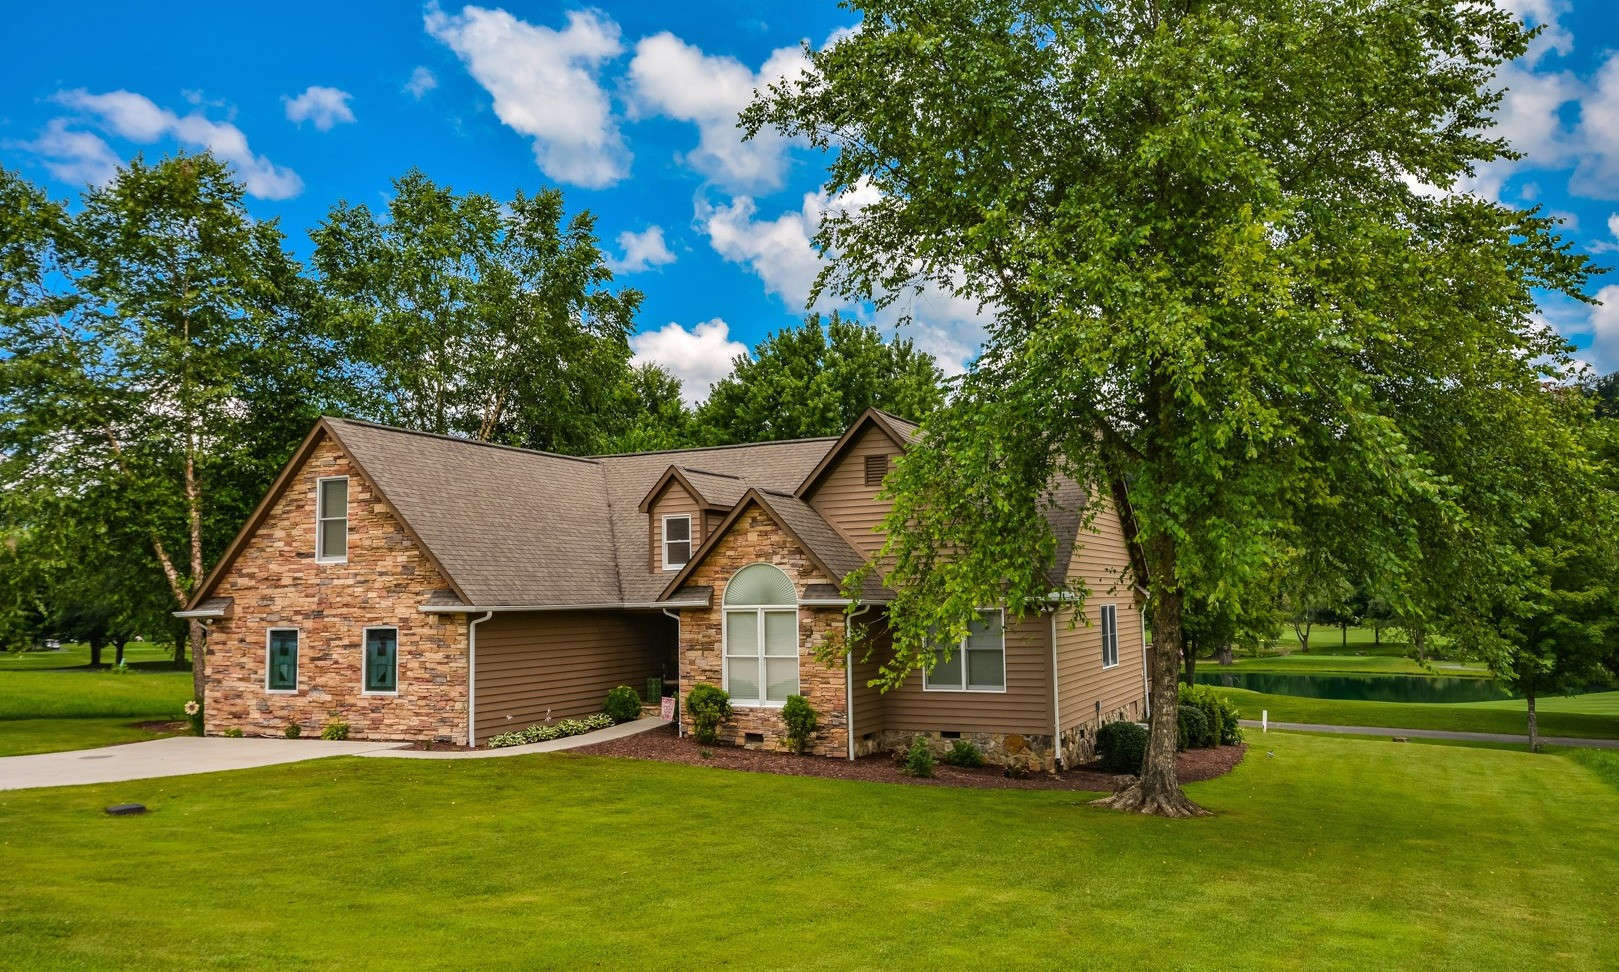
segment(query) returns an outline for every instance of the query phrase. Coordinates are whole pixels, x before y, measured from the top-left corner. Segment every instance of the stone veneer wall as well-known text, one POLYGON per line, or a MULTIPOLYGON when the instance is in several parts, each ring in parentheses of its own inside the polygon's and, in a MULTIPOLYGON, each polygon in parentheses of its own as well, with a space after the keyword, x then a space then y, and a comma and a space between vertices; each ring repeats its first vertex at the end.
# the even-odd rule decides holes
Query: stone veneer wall
MULTIPOLYGON (((753 505, 732 524, 729 531, 686 581, 689 585, 711 585, 714 597, 708 610, 682 610, 680 621, 680 706, 695 683, 706 682, 723 688, 722 601, 725 585, 733 574, 750 563, 770 563, 782 569, 794 583, 800 598, 807 584, 833 582, 824 575, 769 515, 753 505)), ((845 667, 828 667, 815 661, 813 647, 831 635, 841 639, 844 631, 844 612, 838 607, 799 607, 799 656, 800 690, 818 714, 820 727, 812 742, 811 751, 819 755, 847 757, 847 673, 845 667)), ((720 727, 721 740, 742 746, 748 733, 762 735, 764 747, 785 750, 787 746, 779 707, 736 708, 734 716, 720 727)))
POLYGON ((1083 722, 1063 728, 1060 737, 1062 758, 1065 765, 1071 767, 1085 764, 1096 759, 1096 734, 1101 724, 1116 721, 1144 722, 1147 716, 1142 700, 1136 699, 1116 708, 1102 712, 1100 721, 1093 717, 1083 722))
POLYGON ((1003 765, 1024 760, 1029 768, 1051 772, 1056 769, 1051 735, 978 732, 963 732, 948 738, 939 730, 918 731, 886 730, 873 742, 857 746, 857 754, 886 751, 896 753, 909 747, 917 736, 923 737, 936 756, 942 756, 950 750, 958 738, 976 745, 989 764, 1003 765))
POLYGON ((421 614, 418 608, 432 592, 449 587, 440 573, 404 531, 398 520, 329 436, 316 446, 217 587, 216 596, 234 597, 234 616, 213 623, 207 639, 205 729, 210 735, 235 727, 250 735, 281 735, 289 723, 298 722, 305 736, 316 735, 327 721, 347 721, 352 738, 466 741, 467 630, 464 617, 421 614), (346 563, 316 563, 314 554, 316 479, 348 475, 349 547, 346 563), (361 690, 363 629, 368 626, 395 626, 398 630, 396 695, 363 695, 361 690), (299 629, 298 690, 290 695, 266 691, 267 630, 273 626, 299 629))

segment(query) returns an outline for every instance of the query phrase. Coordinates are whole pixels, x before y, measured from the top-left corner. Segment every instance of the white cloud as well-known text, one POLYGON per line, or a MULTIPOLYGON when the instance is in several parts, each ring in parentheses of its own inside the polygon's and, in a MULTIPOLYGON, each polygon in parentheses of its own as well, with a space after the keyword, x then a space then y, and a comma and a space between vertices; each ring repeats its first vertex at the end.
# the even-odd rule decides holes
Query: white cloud
POLYGON ((1554 51, 1563 57, 1573 52, 1573 35, 1561 22, 1562 16, 1570 11, 1568 0, 1505 0, 1503 6, 1512 11, 1532 26, 1544 25, 1545 29, 1532 44, 1527 58, 1531 64, 1538 62, 1547 52, 1554 51))
POLYGON ((169 137, 190 148, 207 150, 234 167, 250 195, 268 199, 283 199, 295 196, 303 189, 303 182, 296 173, 252 152, 245 136, 234 124, 210 120, 199 110, 183 116, 158 106, 145 96, 124 90, 93 94, 82 89, 57 92, 52 100, 81 112, 103 130, 135 142, 152 143, 163 137, 169 137))
POLYGON ((307 120, 319 131, 330 131, 337 123, 354 123, 355 117, 348 103, 353 95, 339 89, 323 86, 311 86, 296 97, 283 96, 286 116, 289 120, 299 124, 307 120))
POLYGON ((69 129, 69 119, 57 118, 49 121, 37 139, 31 142, 17 142, 8 144, 39 156, 46 169, 58 180, 77 185, 104 185, 113 179, 122 161, 104 140, 94 133, 69 129))
POLYGON ((607 258, 608 267, 616 273, 634 273, 644 271, 650 267, 662 266, 675 262, 676 257, 665 244, 662 228, 656 224, 639 233, 624 231, 617 236, 617 243, 624 253, 621 258, 607 258))
POLYGON ((1601 288, 1595 296, 1601 304, 1592 308, 1589 320, 1594 345, 1601 347, 1608 353, 1604 356, 1611 362, 1619 362, 1619 285, 1608 285, 1601 288))
POLYGON ((495 115, 508 127, 532 138, 536 162, 547 175, 559 181, 595 188, 611 185, 628 175, 630 157, 597 76, 601 64, 621 53, 618 25, 597 11, 573 11, 567 14, 567 26, 559 31, 518 20, 504 10, 465 6, 458 15, 445 14, 436 4, 428 4, 424 17, 426 31, 454 51, 477 82, 492 96, 495 115))
POLYGON ((426 66, 417 66, 402 89, 419 100, 439 84, 436 77, 426 66))
POLYGON ((682 157, 692 168, 732 192, 748 192, 780 188, 785 177, 787 140, 769 129, 743 143, 737 115, 751 100, 756 89, 807 69, 808 63, 799 47, 775 49, 756 73, 732 57, 708 55, 670 33, 664 32, 640 40, 629 68, 629 84, 635 110, 643 114, 663 116, 695 124, 700 132, 697 146, 682 157))
POLYGON ((1606 225, 1611 239, 1597 241, 1589 244, 1588 249, 1593 253, 1601 253, 1619 250, 1619 213, 1613 213, 1607 218, 1606 225))
MULTIPOLYGON (((763 282, 767 290, 795 311, 804 311, 822 262, 811 240, 826 212, 836 209, 855 209, 876 201, 876 190, 865 187, 834 200, 820 192, 805 194, 801 208, 767 220, 756 219, 756 204, 750 197, 740 197, 721 207, 699 201, 696 222, 708 234, 712 247, 726 260, 748 266, 763 282)), ((903 292, 892 304, 877 311, 825 293, 810 309, 824 311, 836 309, 849 310, 895 333, 901 318, 910 318, 904 334, 933 356, 947 373, 960 373, 984 341, 984 318, 975 303, 929 282, 919 293, 903 292)))
POLYGON ((689 331, 673 321, 659 330, 639 333, 629 339, 633 353, 632 364, 638 365, 649 363, 661 365, 682 381, 683 397, 688 404, 695 404, 707 396, 713 384, 731 372, 733 358, 747 354, 746 346, 730 338, 728 324, 718 317, 698 324, 689 331))

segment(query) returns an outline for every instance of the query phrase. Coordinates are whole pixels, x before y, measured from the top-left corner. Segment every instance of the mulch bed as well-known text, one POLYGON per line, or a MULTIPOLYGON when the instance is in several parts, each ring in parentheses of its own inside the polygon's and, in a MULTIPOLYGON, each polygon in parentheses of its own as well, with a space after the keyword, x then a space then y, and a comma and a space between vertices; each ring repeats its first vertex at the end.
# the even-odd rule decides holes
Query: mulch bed
MULTIPOLYGON (((1023 778, 1006 777, 998 766, 969 769, 937 763, 934 778, 915 778, 902 773, 894 759, 886 754, 867 756, 853 761, 717 745, 706 748, 711 755, 703 756, 704 747, 689 738, 679 738, 671 725, 626 737, 567 750, 571 754, 605 756, 709 766, 745 771, 930 786, 1111 792, 1122 788, 1132 777, 1105 773, 1093 767, 1081 767, 1058 774, 1035 773, 1023 778)), ((1181 752, 1177 757, 1177 772, 1181 782, 1194 782, 1224 775, 1242 761, 1247 747, 1242 745, 1181 752)))
POLYGON ((190 724, 186 721, 168 721, 148 721, 136 722, 131 724, 136 728, 152 732, 177 732, 188 728, 190 724))

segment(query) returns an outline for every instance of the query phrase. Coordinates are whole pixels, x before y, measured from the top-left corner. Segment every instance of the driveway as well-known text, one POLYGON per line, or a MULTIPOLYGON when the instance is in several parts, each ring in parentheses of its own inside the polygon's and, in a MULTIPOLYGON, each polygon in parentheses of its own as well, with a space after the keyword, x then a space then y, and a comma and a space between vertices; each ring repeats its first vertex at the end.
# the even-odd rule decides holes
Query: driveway
POLYGON ((395 742, 177 736, 155 740, 91 749, 0 758, 0 790, 102 783, 240 769, 294 762, 336 755, 357 755, 405 745, 395 742))

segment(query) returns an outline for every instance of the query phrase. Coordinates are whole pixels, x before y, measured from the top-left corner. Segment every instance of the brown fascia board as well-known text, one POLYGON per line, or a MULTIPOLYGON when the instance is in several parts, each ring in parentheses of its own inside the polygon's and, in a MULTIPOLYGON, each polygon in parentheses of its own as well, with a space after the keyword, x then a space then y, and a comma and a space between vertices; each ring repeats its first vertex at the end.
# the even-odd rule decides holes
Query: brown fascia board
POLYGON ((902 452, 908 445, 889 423, 884 413, 872 407, 868 408, 834 444, 794 491, 793 495, 800 499, 806 498, 854 440, 864 429, 867 423, 875 424, 902 452))
POLYGON ((187 603, 185 610, 193 610, 209 596, 219 581, 240 554, 242 549, 267 516, 272 507, 285 491, 295 471, 302 466, 323 435, 329 436, 342 447, 346 456, 375 492, 388 506, 405 531, 440 572, 455 593, 465 601, 469 600, 459 586, 409 524, 342 438, 332 420, 324 416, 318 420, 288 461, 234 539, 187 603))
POLYGON ((671 481, 678 481, 682 486, 704 509, 720 511, 727 509, 727 507, 709 500, 689 480, 678 465, 671 464, 655 483, 643 498, 638 507, 639 511, 645 513, 649 512, 652 506, 671 481))
POLYGON ((843 575, 829 567, 816 553, 785 521, 770 505, 763 492, 756 487, 750 487, 737 503, 693 555, 690 561, 676 574, 659 594, 658 600, 663 601, 669 600, 671 596, 713 549, 749 505, 756 504, 768 514, 780 529, 790 537, 816 566, 828 576, 841 583, 843 575))

